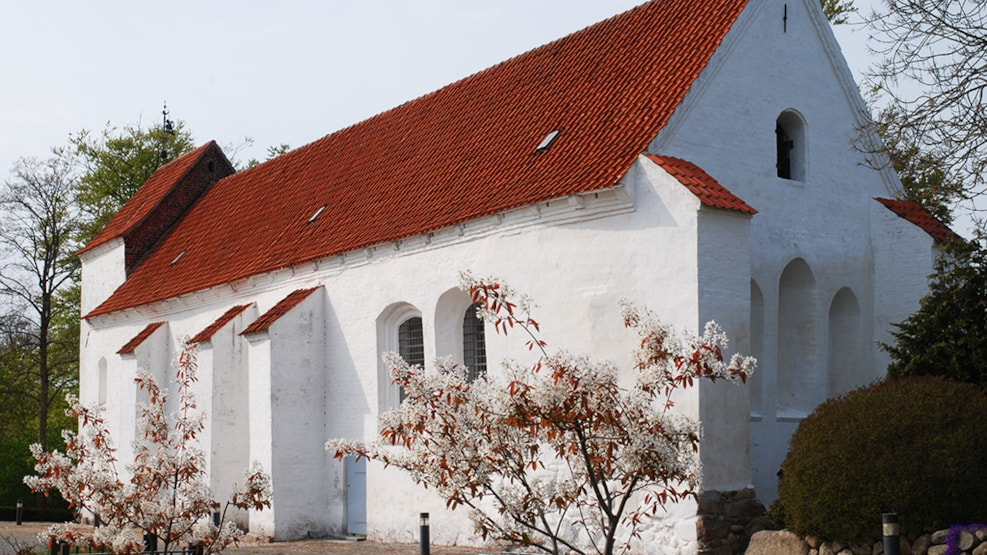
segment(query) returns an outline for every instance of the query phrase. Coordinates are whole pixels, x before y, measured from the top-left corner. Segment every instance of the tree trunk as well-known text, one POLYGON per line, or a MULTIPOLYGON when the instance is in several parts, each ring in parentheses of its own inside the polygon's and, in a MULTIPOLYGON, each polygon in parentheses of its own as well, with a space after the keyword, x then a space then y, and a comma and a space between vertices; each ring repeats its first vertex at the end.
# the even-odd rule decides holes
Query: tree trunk
MULTIPOLYGON (((47 435, 50 398, 50 375, 48 355, 49 331, 51 320, 51 300, 52 294, 46 292, 42 293, 42 312, 40 316, 39 345, 39 385, 38 408, 38 442, 41 446, 43 453, 48 451, 47 435)), ((46 496, 40 492, 36 496, 36 506, 43 507, 46 503, 46 496)))

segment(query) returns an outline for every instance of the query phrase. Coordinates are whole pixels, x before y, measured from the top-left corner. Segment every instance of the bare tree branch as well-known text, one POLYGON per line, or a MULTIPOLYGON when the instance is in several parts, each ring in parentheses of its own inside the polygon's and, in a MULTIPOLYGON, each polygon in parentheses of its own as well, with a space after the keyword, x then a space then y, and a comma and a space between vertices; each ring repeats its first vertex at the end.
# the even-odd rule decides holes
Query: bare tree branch
POLYGON ((882 9, 871 14, 868 21, 874 31, 871 44, 872 50, 883 57, 883 63, 870 71, 869 84, 886 98, 899 117, 897 124, 903 132, 919 138, 921 150, 944 162, 944 170, 959 177, 964 185, 961 197, 968 200, 987 192, 987 107, 984 96, 987 89, 987 3, 980 1, 947 0, 934 2, 923 0, 885 0, 882 9))

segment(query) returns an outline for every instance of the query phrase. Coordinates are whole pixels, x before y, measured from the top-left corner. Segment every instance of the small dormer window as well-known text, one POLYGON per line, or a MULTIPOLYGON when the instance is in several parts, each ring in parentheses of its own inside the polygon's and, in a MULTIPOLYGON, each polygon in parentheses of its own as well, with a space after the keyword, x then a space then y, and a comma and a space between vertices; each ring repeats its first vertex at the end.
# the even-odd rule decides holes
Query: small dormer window
POLYGON ((309 218, 308 223, 312 223, 317 220, 320 215, 326 210, 327 206, 328 205, 323 205, 309 218))
POLYGON ((786 110, 777 118, 775 130, 776 140, 776 173, 779 178, 793 180, 804 180, 806 175, 806 142, 805 123, 800 114, 793 110, 786 110))
POLYGON ((536 153, 541 152, 546 150, 553 144, 560 134, 561 130, 553 130, 545 136, 545 137, 539 144, 536 148, 536 153))

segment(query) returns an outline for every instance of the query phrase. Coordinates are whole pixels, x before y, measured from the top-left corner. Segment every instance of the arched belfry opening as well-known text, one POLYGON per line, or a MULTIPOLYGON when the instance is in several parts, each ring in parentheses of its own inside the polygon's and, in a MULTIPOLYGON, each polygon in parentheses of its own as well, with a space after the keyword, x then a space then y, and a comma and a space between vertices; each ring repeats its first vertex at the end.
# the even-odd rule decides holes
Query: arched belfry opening
POLYGON ((806 127, 804 118, 796 110, 786 110, 780 114, 776 121, 776 170, 778 178, 800 181, 804 180, 806 176, 806 127))

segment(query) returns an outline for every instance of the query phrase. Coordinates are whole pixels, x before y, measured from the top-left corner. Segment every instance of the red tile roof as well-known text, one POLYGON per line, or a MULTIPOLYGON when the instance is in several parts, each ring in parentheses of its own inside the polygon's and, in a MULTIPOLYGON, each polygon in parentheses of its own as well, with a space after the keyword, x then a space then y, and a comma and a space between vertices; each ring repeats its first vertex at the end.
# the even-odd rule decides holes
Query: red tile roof
POLYGON ((927 233, 938 243, 946 243, 961 239, 959 235, 954 232, 920 205, 914 202, 894 199, 875 198, 881 203, 897 215, 919 227, 927 233))
POLYGON ((247 335, 262 332, 267 330, 279 319, 317 290, 319 286, 312 288, 295 290, 262 315, 245 329, 240 335, 247 335))
POLYGON ((293 265, 454 225, 468 220, 567 195, 613 187, 669 119, 740 13, 747 0, 663 0, 650 2, 514 58, 214 184, 109 299, 86 316, 94 316, 165 299, 293 265), (561 131, 551 148, 535 151, 540 142, 552 131, 561 131), (327 207, 313 223, 308 220, 323 206, 327 207), (187 253, 177 264, 170 264, 182 251, 187 253))
POLYGON ((217 146, 213 141, 183 155, 156 170, 134 195, 127 201, 101 231, 80 250, 79 254, 86 252, 115 238, 123 236, 136 227, 168 194, 210 146, 217 146))
POLYGON ((692 163, 678 158, 665 156, 645 155, 651 160, 658 164, 687 188, 705 205, 715 208, 734 210, 751 214, 757 214, 756 210, 751 207, 720 184, 699 167, 692 163))
POLYGON ((189 343, 203 343, 211 340, 212 336, 228 323, 234 318, 252 305, 250 304, 244 304, 232 307, 211 324, 189 340, 189 343))
POLYGON ((147 325, 144 329, 117 351, 117 354, 133 354, 137 348, 159 328, 165 324, 165 322, 156 322, 147 325))

